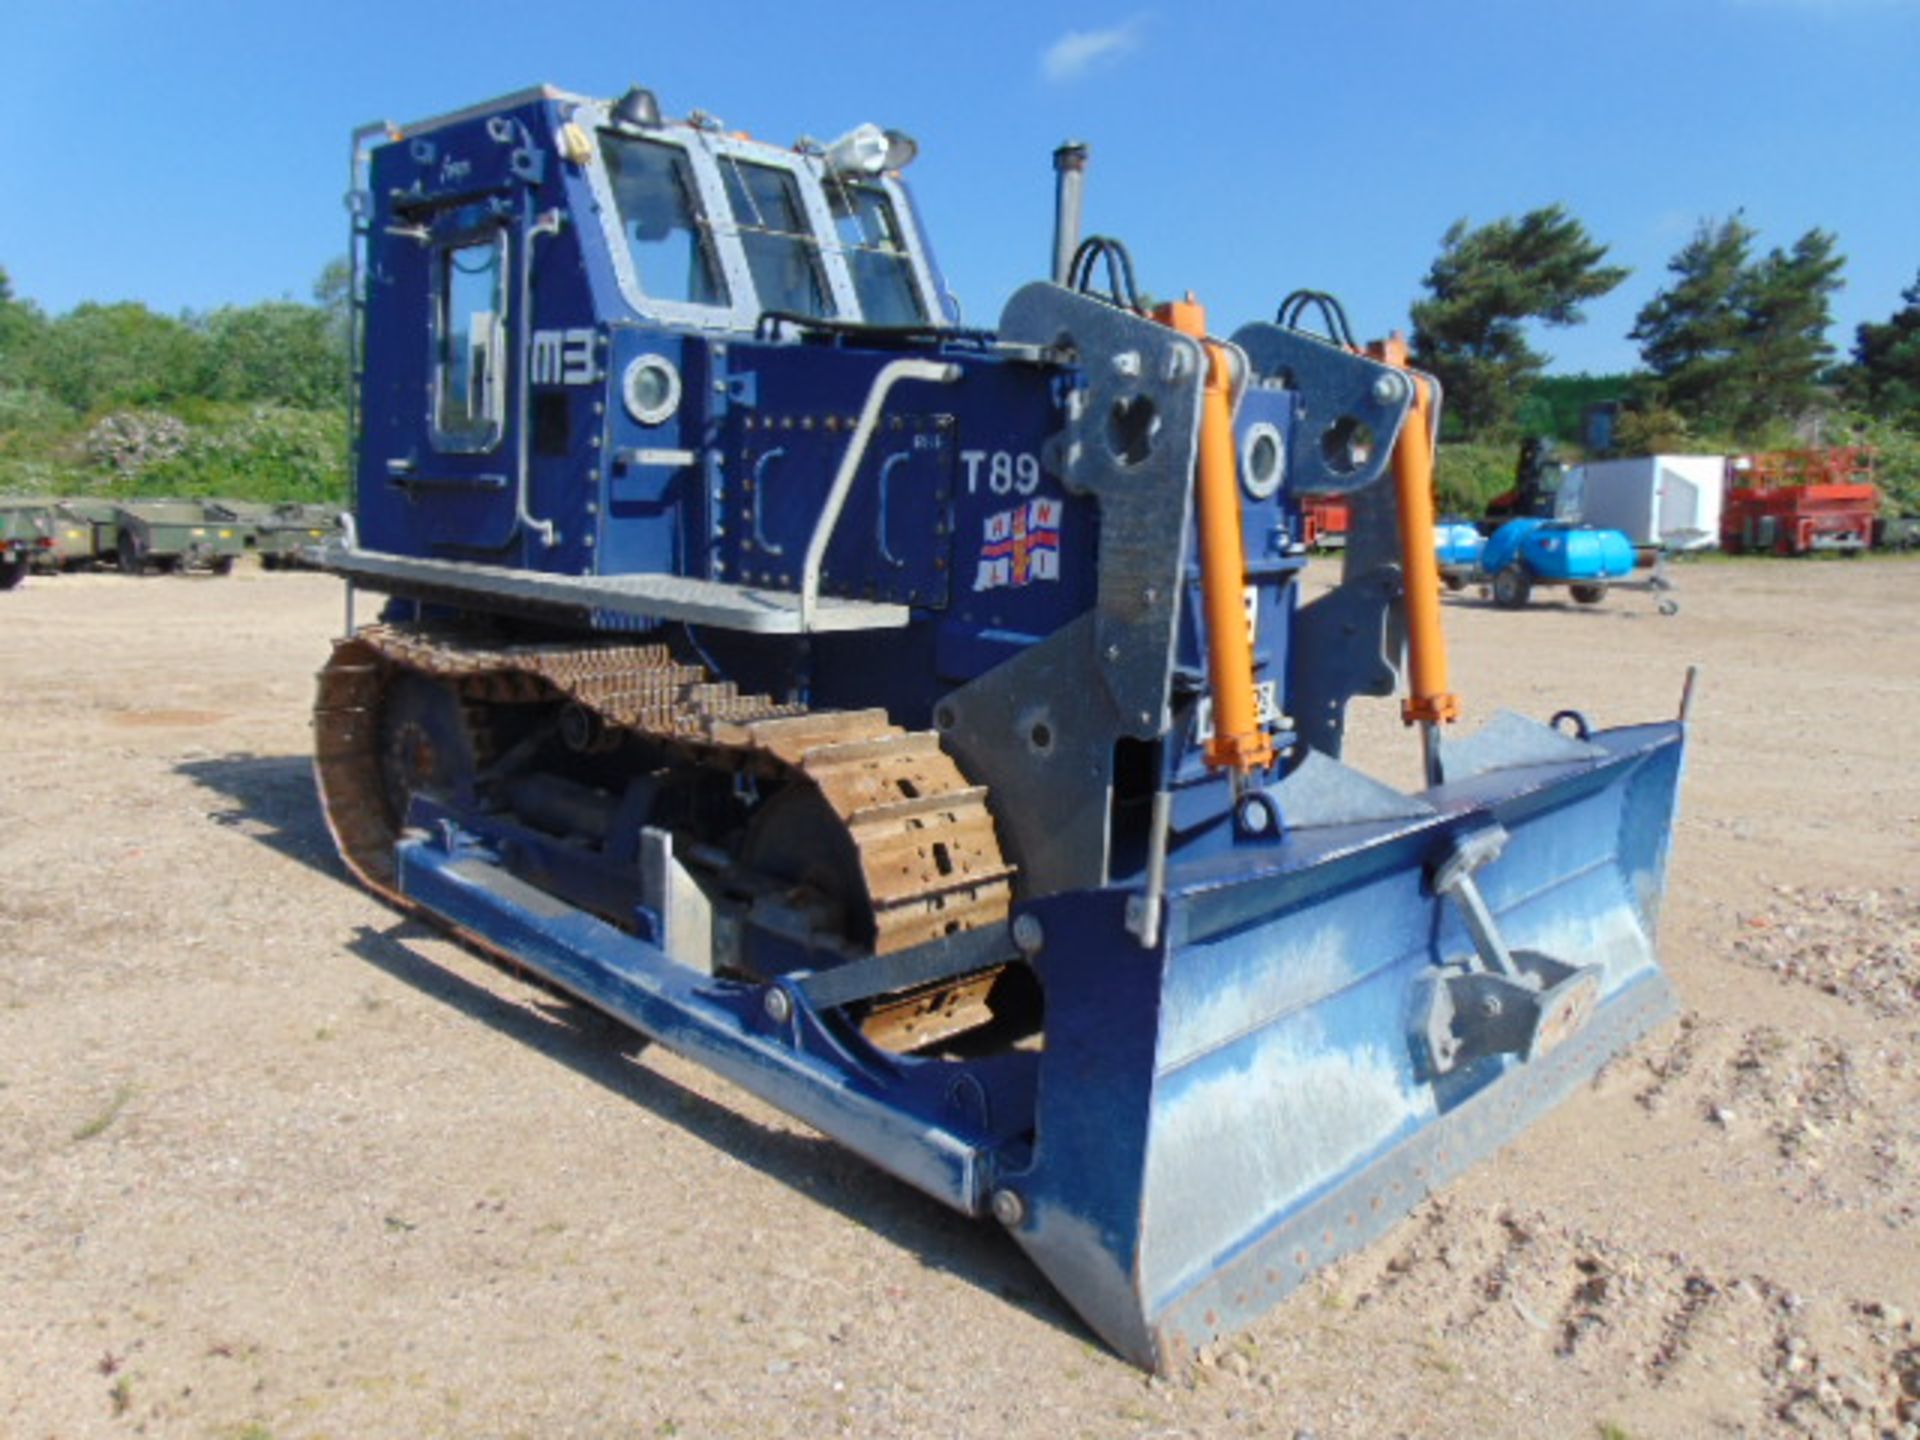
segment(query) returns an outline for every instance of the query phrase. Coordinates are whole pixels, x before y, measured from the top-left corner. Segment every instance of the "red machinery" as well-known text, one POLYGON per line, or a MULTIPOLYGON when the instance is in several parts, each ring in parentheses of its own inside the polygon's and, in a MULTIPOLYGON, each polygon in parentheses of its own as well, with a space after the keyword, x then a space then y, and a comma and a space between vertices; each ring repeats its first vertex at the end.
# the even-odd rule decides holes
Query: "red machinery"
POLYGON ((1862 551, 1870 545, 1880 497, 1873 476, 1873 451, 1867 447, 1835 447, 1820 449, 1771 452, 1730 458, 1721 524, 1721 547, 1731 553, 1772 553, 1785 556, 1806 554, 1817 550, 1862 551))
POLYGON ((1302 497, 1302 540, 1309 549, 1319 550, 1339 548, 1345 546, 1349 524, 1349 508, 1345 498, 1327 495, 1307 495, 1302 497))

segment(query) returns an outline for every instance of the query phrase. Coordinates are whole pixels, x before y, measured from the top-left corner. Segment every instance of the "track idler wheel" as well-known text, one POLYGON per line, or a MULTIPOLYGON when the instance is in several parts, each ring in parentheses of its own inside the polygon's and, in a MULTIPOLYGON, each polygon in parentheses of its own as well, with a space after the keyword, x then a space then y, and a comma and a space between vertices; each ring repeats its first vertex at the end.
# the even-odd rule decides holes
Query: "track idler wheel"
POLYGON ((383 800, 396 832, 403 825, 413 796, 422 795, 450 800, 470 798, 477 767, 477 754, 459 695, 450 683, 421 674, 399 673, 386 688, 381 702, 377 741, 383 800))
POLYGON ((478 746, 457 688, 448 681, 395 668, 362 640, 341 641, 320 677, 314 717, 316 736, 316 779, 325 817, 344 862, 363 884, 396 904, 394 849, 414 795, 429 795, 458 804, 470 799, 479 762, 478 746))
POLYGON ((742 859, 749 870, 790 885, 789 899, 817 930, 839 934, 856 946, 871 947, 875 932, 874 914, 857 848, 845 823, 812 785, 794 783, 766 802, 754 816, 745 839, 742 859))

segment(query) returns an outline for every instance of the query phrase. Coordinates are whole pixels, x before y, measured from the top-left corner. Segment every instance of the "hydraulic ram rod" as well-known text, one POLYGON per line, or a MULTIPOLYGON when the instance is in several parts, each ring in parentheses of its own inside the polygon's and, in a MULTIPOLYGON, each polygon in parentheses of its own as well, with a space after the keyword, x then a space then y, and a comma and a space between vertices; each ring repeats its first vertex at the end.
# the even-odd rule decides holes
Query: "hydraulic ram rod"
POLYGON ((1398 337, 1369 348, 1374 357, 1398 368, 1413 391, 1413 402, 1398 432, 1391 463, 1399 519, 1409 663, 1409 692, 1401 707, 1405 724, 1420 724, 1426 784, 1441 783, 1439 726, 1458 720, 1460 699, 1450 691, 1448 659, 1440 615, 1440 580, 1435 548, 1433 480, 1436 395, 1431 380, 1406 368, 1406 344, 1398 337))
POLYGON ((1191 299, 1160 306, 1154 318, 1203 342, 1208 360, 1195 477, 1201 576, 1214 732, 1206 747, 1207 764, 1216 769, 1230 769, 1241 778, 1273 763, 1272 739, 1259 722, 1253 675, 1253 656, 1247 621, 1245 552, 1232 428, 1232 373, 1227 349, 1206 339, 1205 310, 1191 299))

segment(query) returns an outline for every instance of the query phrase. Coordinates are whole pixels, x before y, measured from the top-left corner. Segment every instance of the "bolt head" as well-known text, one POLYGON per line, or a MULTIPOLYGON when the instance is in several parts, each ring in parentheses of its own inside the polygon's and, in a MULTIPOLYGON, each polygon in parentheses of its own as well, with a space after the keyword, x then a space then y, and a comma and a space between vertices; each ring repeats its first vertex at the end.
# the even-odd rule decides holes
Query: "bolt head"
POLYGON ((1023 1223, 1026 1216, 1025 1202, 1017 1193, 1009 1189, 1002 1188, 994 1192, 990 1201, 991 1212, 997 1221, 1008 1228, 1014 1228, 1023 1223))
POLYGON ((793 1003, 789 994, 782 989, 775 987, 767 990, 763 1004, 768 1017, 778 1024, 786 1024, 793 1016, 793 1003))
POLYGON ((1023 913, 1016 917, 1012 926, 1012 940, 1022 954, 1030 957, 1038 953, 1043 947, 1045 938, 1042 924, 1036 916, 1030 913, 1023 913))
POLYGON ((1388 405, 1398 403, 1405 395, 1406 383, 1399 374, 1381 374, 1374 382, 1372 392, 1377 404, 1388 405))

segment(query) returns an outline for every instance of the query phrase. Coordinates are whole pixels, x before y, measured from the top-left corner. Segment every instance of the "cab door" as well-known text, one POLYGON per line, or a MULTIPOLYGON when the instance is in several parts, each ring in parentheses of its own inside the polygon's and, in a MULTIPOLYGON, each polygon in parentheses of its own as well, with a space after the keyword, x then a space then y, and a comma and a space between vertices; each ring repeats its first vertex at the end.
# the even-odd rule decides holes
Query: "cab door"
POLYGON ((430 309, 427 437, 432 459, 417 481, 416 501, 431 513, 430 539, 436 546, 482 550, 502 549, 512 541, 516 515, 515 395, 519 380, 515 343, 519 297, 512 282, 517 239, 503 220, 475 225, 464 212, 443 215, 432 228, 429 283, 430 309))
POLYGON ((414 214, 404 236, 390 237, 374 280, 390 275, 369 315, 369 394, 363 474, 385 493, 380 524, 370 514, 363 484, 363 526, 381 532, 371 539, 408 552, 484 558, 497 557, 515 540, 518 419, 518 247, 523 243, 504 207, 471 202, 414 214))

